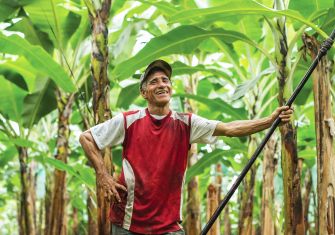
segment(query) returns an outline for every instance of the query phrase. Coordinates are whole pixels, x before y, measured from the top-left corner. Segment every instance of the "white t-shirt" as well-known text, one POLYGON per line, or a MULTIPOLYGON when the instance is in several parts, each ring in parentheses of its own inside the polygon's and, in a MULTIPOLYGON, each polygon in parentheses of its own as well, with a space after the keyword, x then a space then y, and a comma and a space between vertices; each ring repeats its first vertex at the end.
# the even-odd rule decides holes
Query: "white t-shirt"
MULTIPOLYGON (((111 119, 105 122, 95 126, 90 129, 93 137, 100 150, 108 146, 115 146, 123 143, 125 135, 124 122, 124 117, 122 112, 111 119)), ((219 121, 206 119, 192 113, 191 120, 191 124, 190 143, 215 144, 220 136, 212 136, 219 121)), ((162 119, 166 116, 150 115, 159 120, 162 119)))

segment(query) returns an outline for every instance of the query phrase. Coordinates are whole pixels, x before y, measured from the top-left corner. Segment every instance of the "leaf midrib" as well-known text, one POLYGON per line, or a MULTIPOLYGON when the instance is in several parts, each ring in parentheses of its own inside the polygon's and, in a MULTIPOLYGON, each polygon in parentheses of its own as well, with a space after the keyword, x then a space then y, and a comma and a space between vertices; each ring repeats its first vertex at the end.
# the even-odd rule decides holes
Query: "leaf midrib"
MULTIPOLYGON (((208 157, 206 158, 205 156, 205 160, 201 163, 203 164, 198 163, 200 164, 197 164, 195 169, 193 170, 195 171, 199 170, 199 169, 205 165, 206 165, 205 163, 209 161, 213 158, 214 158, 219 155, 221 154, 223 155, 228 152, 228 153, 233 152, 237 152, 235 153, 239 152, 242 153, 246 153, 245 151, 241 150, 241 151, 231 149, 229 150, 223 151, 225 150, 223 150, 213 155, 209 158, 208 157)), ((200 161, 201 160, 197 161, 200 162, 200 161)), ((189 178, 188 176, 187 178, 189 178)))
MULTIPOLYGON (((296 15, 291 15, 284 12, 283 10, 279 11, 273 11, 273 10, 268 8, 264 9, 245 8, 243 9, 231 9, 223 11, 219 11, 215 12, 207 13, 202 14, 201 16, 204 16, 212 14, 217 14, 226 12, 239 11, 237 12, 243 11, 244 13, 247 11, 254 11, 267 12, 278 13, 284 16, 289 17, 296 20, 300 22, 302 22, 309 26, 322 35, 323 37, 327 38, 328 36, 327 34, 318 28, 311 22, 305 19, 294 16, 296 15)), ((194 18, 194 16, 189 15, 187 16, 182 18, 168 23, 176 23, 180 21, 188 20, 192 18, 194 18)), ((263 7, 266 7, 262 5, 260 5, 263 7)))
MULTIPOLYGON (((140 63, 153 55, 157 54, 166 49, 172 47, 176 45, 187 41, 194 40, 196 38, 204 37, 205 36, 209 37, 222 36, 226 36, 237 39, 242 40, 239 37, 230 35, 231 34, 217 34, 219 33, 213 34, 210 33, 208 34, 195 35, 194 37, 188 38, 182 40, 169 45, 168 47, 165 47, 159 50, 156 50, 155 53, 150 54, 142 59, 143 60, 137 60, 138 62, 134 64, 140 64, 140 63)), ((120 73, 120 74, 115 76, 115 80, 116 79, 125 73, 120 73)), ((243 39, 242 41, 248 42, 247 40, 243 39)), ((134 67, 134 66, 135 65, 131 66, 134 67)), ((124 71, 126 71, 125 69, 124 71)))
POLYGON ((13 105, 13 107, 15 114, 17 123, 20 124, 19 120, 18 111, 16 105, 16 104, 13 93, 12 88, 9 81, 7 79, 6 81, 7 85, 10 95, 11 100, 13 105))
POLYGON ((33 77, 36 76, 36 75, 32 73, 28 70, 24 69, 21 67, 14 65, 16 64, 8 63, 4 63, 6 64, 2 64, 7 66, 23 72, 24 73, 26 73, 33 77))
MULTIPOLYGON (((30 49, 34 47, 34 46, 29 45, 32 47, 30 48, 25 48, 19 44, 17 42, 13 41, 7 39, 9 37, 1 37, 10 42, 13 43, 21 48, 22 48, 30 54, 44 65, 45 65, 46 68, 57 78, 58 78, 57 80, 63 84, 65 88, 66 87, 67 87, 62 80, 63 79, 59 79, 59 78, 47 65, 47 64, 42 61, 44 60, 40 60, 40 58, 35 56, 30 49)), ((36 48, 38 47, 37 45, 36 48)))
MULTIPOLYGON (((201 103, 205 104, 204 102, 196 100, 195 97, 197 95, 187 94, 174 94, 174 96, 177 96, 186 98, 195 100, 201 103)), ((206 97, 203 97, 199 96, 199 98, 202 98, 210 100, 210 102, 211 102, 221 107, 226 108, 226 107, 222 105, 223 104, 219 102, 214 99, 210 99, 206 97)), ((232 107, 227 103, 226 104, 232 108, 230 110, 232 114, 233 113, 236 116, 240 118, 242 121, 243 117, 235 111, 233 107, 232 107)))
POLYGON ((34 105, 34 110, 32 115, 31 118, 29 125, 28 133, 26 137, 26 139, 28 139, 31 128, 34 122, 35 117, 43 96, 44 96, 45 92, 46 91, 49 84, 51 80, 49 77, 48 80, 45 85, 37 101, 35 107, 34 105))

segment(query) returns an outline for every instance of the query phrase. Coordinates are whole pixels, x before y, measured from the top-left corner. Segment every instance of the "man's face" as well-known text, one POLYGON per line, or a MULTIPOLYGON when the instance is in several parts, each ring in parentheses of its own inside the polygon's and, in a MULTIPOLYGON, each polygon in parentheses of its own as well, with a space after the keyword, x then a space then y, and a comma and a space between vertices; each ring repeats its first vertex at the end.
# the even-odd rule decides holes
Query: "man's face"
POLYGON ((149 103, 160 106, 168 104, 171 98, 172 92, 170 80, 164 72, 159 71, 150 75, 146 80, 146 90, 141 89, 141 94, 143 98, 147 99, 148 103, 149 103))

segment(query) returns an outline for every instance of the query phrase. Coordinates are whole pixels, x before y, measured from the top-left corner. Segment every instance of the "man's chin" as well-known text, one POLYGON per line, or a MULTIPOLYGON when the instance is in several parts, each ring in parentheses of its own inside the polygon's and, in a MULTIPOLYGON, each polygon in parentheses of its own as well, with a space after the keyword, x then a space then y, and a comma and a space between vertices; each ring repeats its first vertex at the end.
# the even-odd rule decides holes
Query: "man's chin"
POLYGON ((165 106, 169 104, 170 100, 170 98, 166 99, 158 100, 154 103, 157 104, 159 106, 165 106))

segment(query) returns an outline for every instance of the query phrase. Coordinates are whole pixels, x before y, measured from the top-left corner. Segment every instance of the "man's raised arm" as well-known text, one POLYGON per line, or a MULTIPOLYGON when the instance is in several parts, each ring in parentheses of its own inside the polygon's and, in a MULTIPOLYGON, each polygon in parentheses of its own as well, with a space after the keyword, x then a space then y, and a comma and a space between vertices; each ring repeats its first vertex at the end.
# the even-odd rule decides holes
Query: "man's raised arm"
POLYGON ((87 130, 80 135, 79 141, 82 146, 86 156, 89 160, 95 169, 96 173, 97 181, 98 186, 102 188, 105 192, 105 196, 108 200, 108 195, 112 196, 112 200, 116 199, 119 203, 121 200, 118 193, 116 189, 117 188, 127 191, 125 187, 117 183, 115 179, 109 174, 101 156, 99 149, 92 135, 90 130, 87 130))
POLYGON ((289 122, 290 121, 290 117, 293 112, 293 105, 290 109, 288 106, 283 106, 276 109, 271 115, 271 116, 256 120, 241 120, 233 121, 229 123, 225 123, 219 122, 212 136, 241 137, 246 136, 259 132, 268 128, 271 126, 279 114, 281 112, 282 112, 279 117, 281 118, 281 123, 278 125, 280 126, 289 122))

